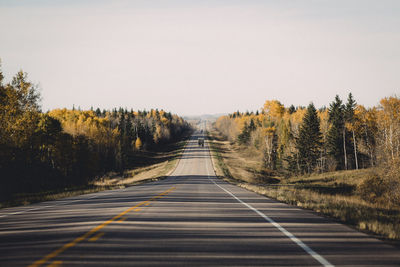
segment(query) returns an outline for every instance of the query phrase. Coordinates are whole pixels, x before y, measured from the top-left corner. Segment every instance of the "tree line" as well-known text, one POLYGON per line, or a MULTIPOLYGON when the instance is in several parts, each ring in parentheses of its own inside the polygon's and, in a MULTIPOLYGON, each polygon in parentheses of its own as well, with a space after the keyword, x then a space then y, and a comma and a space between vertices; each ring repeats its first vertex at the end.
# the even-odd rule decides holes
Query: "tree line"
POLYGON ((153 151, 180 138, 191 127, 184 119, 163 110, 137 111, 123 109, 103 110, 57 109, 46 112, 41 112, 40 101, 40 95, 36 86, 27 80, 27 74, 21 71, 16 74, 9 83, 5 83, 3 74, 0 69, 0 194, 2 198, 7 198, 17 192, 33 192, 76 185, 83 185, 97 177, 112 171, 121 173, 125 170, 135 165, 135 156, 143 151, 153 151))
POLYGON ((231 141, 246 147, 254 148, 263 155, 263 164, 265 168, 273 170, 289 175, 355 169, 386 165, 396 165, 400 157, 400 99, 396 96, 383 98, 378 106, 370 108, 357 104, 351 92, 345 103, 337 95, 329 106, 316 109, 312 103, 307 107, 286 107, 276 100, 267 100, 260 112, 236 112, 219 118, 215 124, 216 129, 231 141))

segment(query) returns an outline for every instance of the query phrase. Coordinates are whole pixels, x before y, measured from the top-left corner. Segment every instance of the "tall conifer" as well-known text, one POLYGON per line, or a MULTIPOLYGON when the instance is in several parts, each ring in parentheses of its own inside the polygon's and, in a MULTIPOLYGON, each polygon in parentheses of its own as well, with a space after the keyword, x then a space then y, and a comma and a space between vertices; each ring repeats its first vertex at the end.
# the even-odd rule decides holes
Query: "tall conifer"
POLYGON ((337 169, 345 169, 345 158, 343 146, 344 142, 343 135, 343 130, 345 125, 344 118, 344 106, 341 99, 336 94, 335 100, 330 104, 329 111, 329 121, 331 125, 328 134, 327 138, 327 142, 328 154, 333 157, 336 161, 337 165, 337 169))
POLYGON ((299 153, 299 160, 301 171, 304 172, 311 173, 315 168, 319 156, 322 143, 322 134, 320 130, 320 121, 318 117, 317 112, 313 103, 311 103, 308 107, 305 115, 301 124, 298 138, 296 140, 296 147, 299 153))

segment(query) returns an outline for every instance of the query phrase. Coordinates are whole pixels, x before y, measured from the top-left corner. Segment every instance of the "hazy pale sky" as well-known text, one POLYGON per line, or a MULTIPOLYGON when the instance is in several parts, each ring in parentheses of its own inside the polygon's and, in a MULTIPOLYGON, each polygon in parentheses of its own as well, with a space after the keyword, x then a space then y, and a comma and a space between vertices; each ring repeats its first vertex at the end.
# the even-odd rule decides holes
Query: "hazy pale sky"
POLYGON ((368 106, 376 105, 381 98, 400 93, 400 1, 378 0, 330 0, 258 0, 233 1, 223 0, 203 1, 193 0, 93 1, 49 0, 45 1, 23 0, 0 0, 0 56, 7 79, 21 69, 28 72, 30 80, 40 84, 43 110, 60 107, 103 108, 124 107, 136 109, 162 108, 183 115, 253 110, 259 109, 267 99, 277 99, 286 105, 306 105, 312 100, 317 106, 328 105, 337 93, 344 99, 351 90, 358 103, 368 106))

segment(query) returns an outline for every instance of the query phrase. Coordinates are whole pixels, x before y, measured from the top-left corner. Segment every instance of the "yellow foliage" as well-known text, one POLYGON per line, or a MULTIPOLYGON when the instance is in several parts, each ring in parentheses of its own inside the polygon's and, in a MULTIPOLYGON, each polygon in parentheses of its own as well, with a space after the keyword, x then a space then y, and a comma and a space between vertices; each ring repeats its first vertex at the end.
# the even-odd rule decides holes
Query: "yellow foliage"
POLYGON ((389 118, 395 120, 400 121, 400 98, 396 97, 386 97, 381 100, 380 103, 385 114, 389 118))
POLYGON ((156 124, 155 129, 155 131, 153 135, 153 139, 155 143, 158 143, 160 139, 161 139, 163 135, 162 133, 162 129, 160 125, 158 124, 156 124))
POLYGON ((301 124, 306 113, 306 109, 304 108, 299 108, 296 110, 297 111, 293 113, 291 117, 291 122, 294 124, 301 124))
POLYGON ((247 123, 248 125, 249 118, 245 116, 240 116, 242 117, 237 117, 236 116, 235 121, 237 125, 238 129, 240 129, 241 132, 242 130, 244 127, 245 123, 247 123))
POLYGON ((263 111, 268 115, 273 118, 282 118, 283 114, 284 116, 285 109, 283 105, 277 100, 267 100, 264 105, 263 107, 263 111))
POLYGON ((165 117, 161 117, 161 121, 165 126, 169 125, 170 121, 166 118, 165 117))
POLYGON ((328 109, 326 109, 322 111, 318 111, 318 116, 320 120, 320 126, 321 132, 325 138, 328 132, 330 127, 329 120, 329 113, 328 109))
POLYGON ((135 148, 136 150, 140 150, 142 147, 142 142, 140 138, 138 137, 135 142, 135 148))
POLYGON ((396 158, 400 158, 400 99, 397 97, 389 97, 383 98, 380 102, 381 106, 379 111, 377 113, 377 119, 379 127, 383 131, 382 138, 382 142, 386 156, 387 158, 391 158, 391 160, 395 160, 396 158))
POLYGON ((275 133, 276 129, 275 127, 266 127, 268 128, 264 128, 263 131, 264 136, 271 136, 275 133))
POLYGON ((64 131, 74 136, 79 135, 83 135, 91 139, 97 143, 111 143, 116 142, 115 137, 119 135, 118 130, 114 131, 109 127, 109 122, 110 122, 108 118, 101 118, 97 117, 93 111, 88 111, 70 110, 63 108, 65 109, 56 109, 49 112, 49 116, 58 119, 62 124, 64 131))
POLYGON ((303 120, 304 115, 305 117, 306 109, 304 108, 299 108, 292 114, 290 119, 292 128, 292 132, 296 135, 298 134, 299 130, 299 128, 303 120))

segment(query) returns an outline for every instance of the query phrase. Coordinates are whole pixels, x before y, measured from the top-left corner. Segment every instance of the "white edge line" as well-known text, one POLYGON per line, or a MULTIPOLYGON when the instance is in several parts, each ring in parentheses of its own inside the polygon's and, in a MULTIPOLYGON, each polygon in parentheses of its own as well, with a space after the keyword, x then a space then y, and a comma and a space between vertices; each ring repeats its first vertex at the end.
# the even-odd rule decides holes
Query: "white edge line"
POLYGON ((228 190, 224 188, 218 184, 212 179, 210 178, 209 171, 207 163, 206 164, 207 176, 209 180, 213 182, 214 184, 227 193, 237 200, 239 202, 259 215, 279 230, 295 243, 299 246, 306 252, 310 255, 325 267, 333 267, 334 265, 332 264, 323 257, 309 247, 294 235, 272 219, 266 215, 250 205, 241 200, 228 190))

